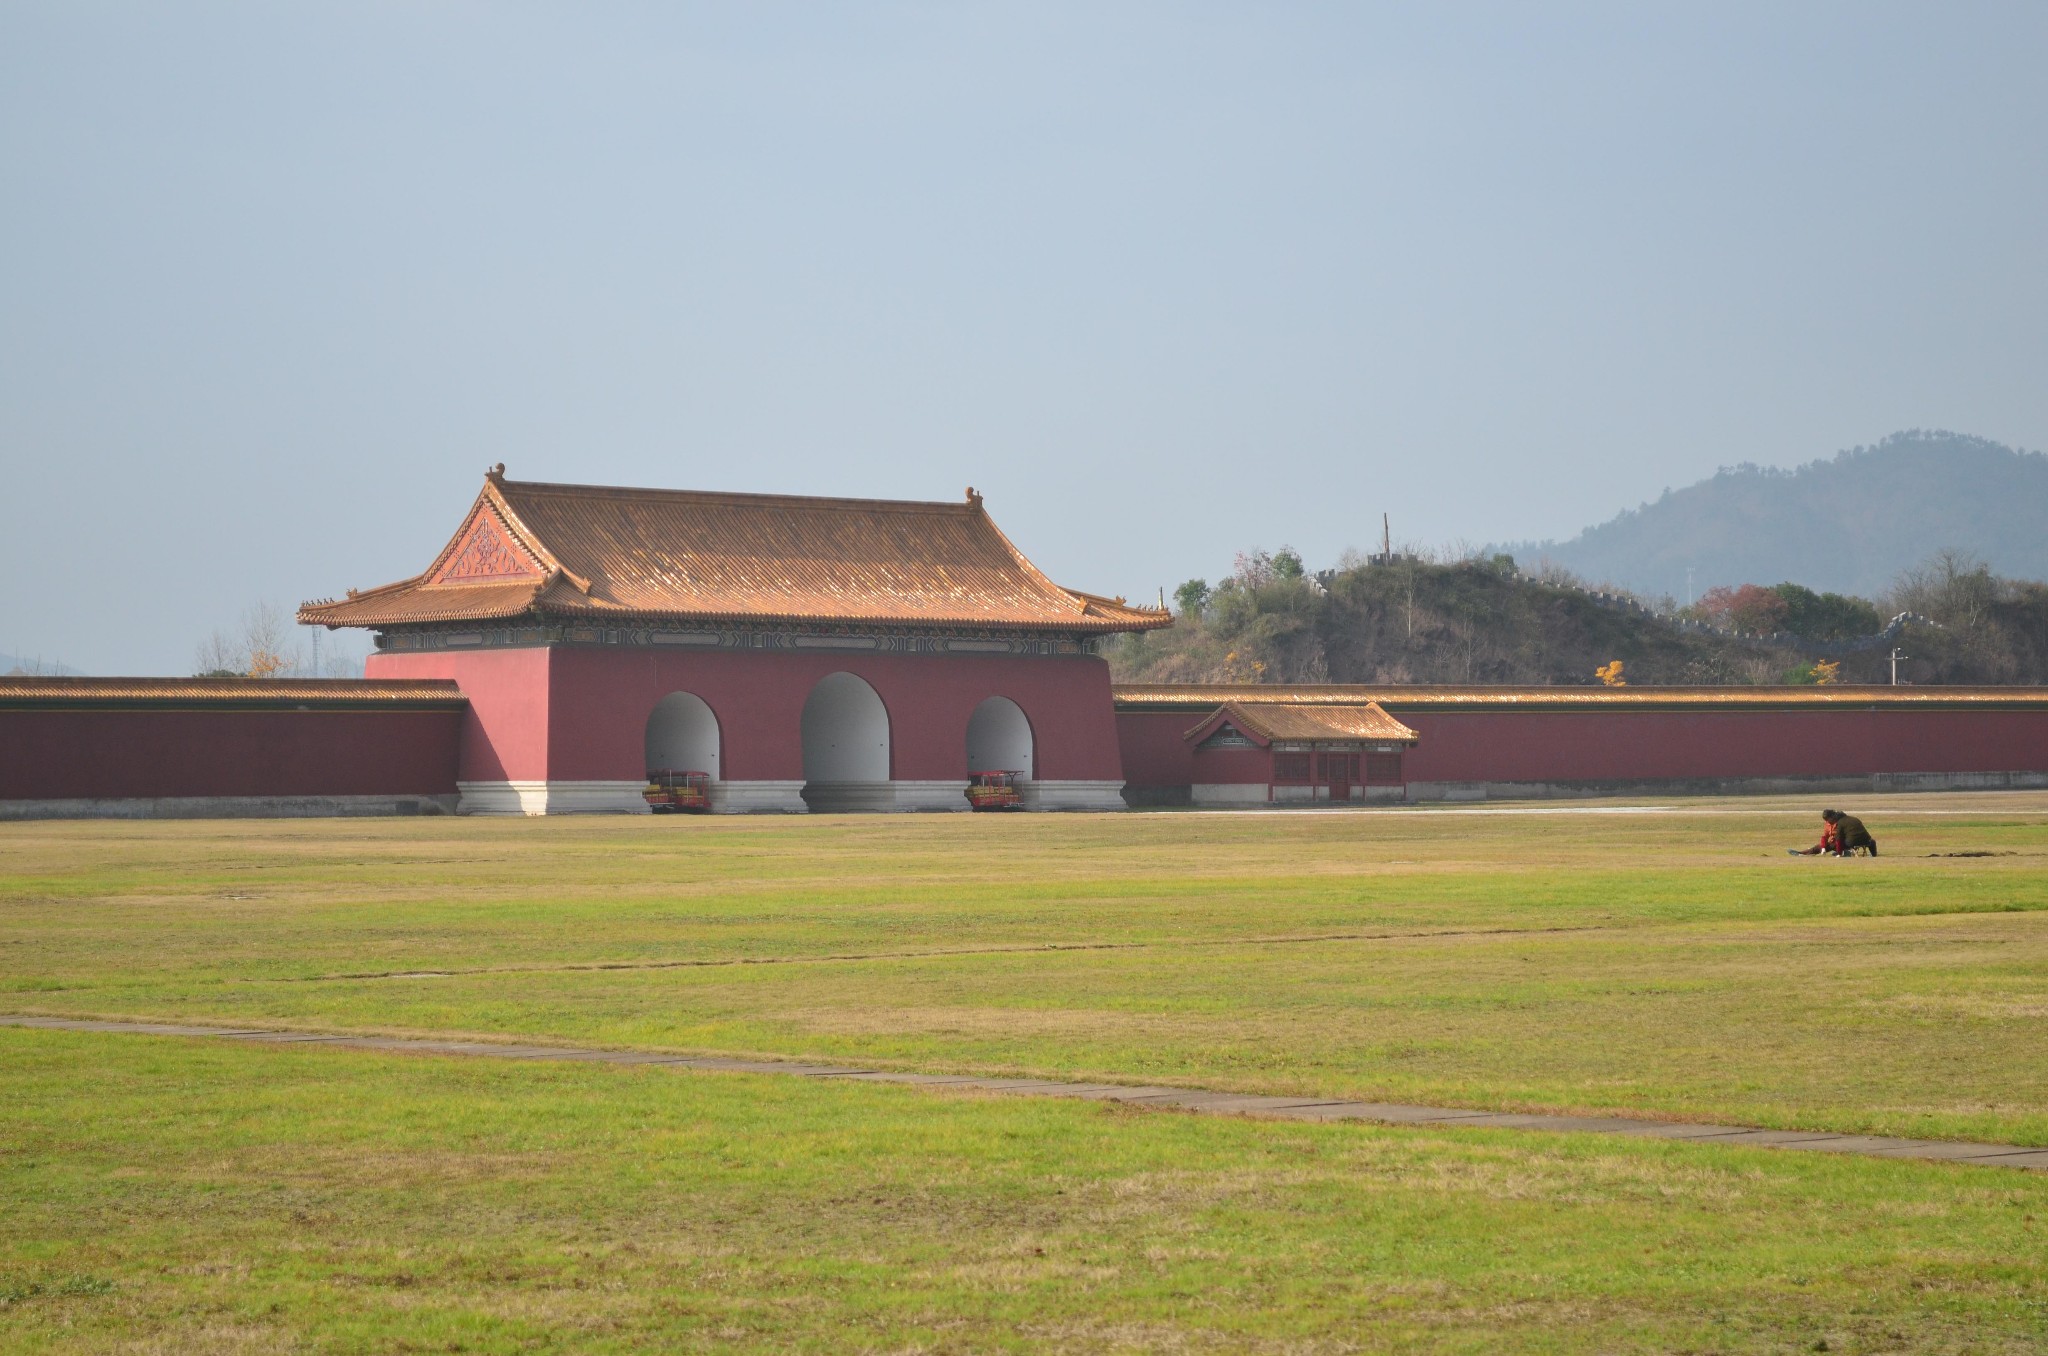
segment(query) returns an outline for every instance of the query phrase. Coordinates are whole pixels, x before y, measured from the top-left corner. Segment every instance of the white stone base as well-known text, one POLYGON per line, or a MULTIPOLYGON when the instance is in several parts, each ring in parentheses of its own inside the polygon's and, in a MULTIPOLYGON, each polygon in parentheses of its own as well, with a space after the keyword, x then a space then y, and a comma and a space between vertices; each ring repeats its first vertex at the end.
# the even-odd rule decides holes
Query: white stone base
POLYGON ((1488 785, 1481 782, 1409 782, 1406 788, 1406 799, 1413 801, 1482 801, 1488 798, 1488 785))
POLYGON ((593 813, 647 814, 650 810, 641 793, 646 783, 641 780, 619 781, 559 781, 515 780, 488 782, 457 782, 461 795, 457 813, 479 815, 530 815, 593 813))
POLYGON ((929 812, 966 812, 971 808, 966 796, 967 782, 965 778, 958 780, 898 780, 889 784, 896 789, 897 802, 895 809, 902 811, 929 812))
POLYGON ((935 811, 966 811, 969 807, 965 795, 967 783, 963 780, 903 780, 880 782, 831 782, 813 781, 802 785, 803 799, 814 813, 877 813, 935 811))
POLYGON ((197 797, 24 799, 0 800, 0 821, 51 819, 196 819, 398 816, 455 814, 458 798, 448 794, 410 795, 201 796, 197 797))
POLYGON ((1120 811, 1128 808, 1121 793, 1124 783, 1120 780, 1087 780, 1034 779, 1020 782, 1018 788, 1024 809, 1031 811, 1120 811))
POLYGON ((1196 805, 1221 805, 1238 806, 1269 803, 1270 797, 1266 784, 1235 783, 1209 784, 1196 783, 1191 786, 1191 802, 1196 805))
POLYGON ((760 813, 807 813, 809 809, 802 796, 804 782, 795 780, 755 780, 751 781, 713 781, 709 788, 710 812, 722 814, 760 813))

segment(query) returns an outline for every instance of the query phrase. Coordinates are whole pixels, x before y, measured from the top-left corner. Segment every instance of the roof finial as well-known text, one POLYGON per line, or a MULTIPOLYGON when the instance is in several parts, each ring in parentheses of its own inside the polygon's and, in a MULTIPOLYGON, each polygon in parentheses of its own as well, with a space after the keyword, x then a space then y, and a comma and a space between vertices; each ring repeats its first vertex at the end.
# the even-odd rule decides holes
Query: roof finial
POLYGON ((493 479, 503 479, 506 469, 505 463, 499 461, 487 470, 487 477, 493 479))
POLYGON ((966 502, 972 508, 979 509, 982 505, 982 496, 973 486, 967 486, 965 493, 966 502))

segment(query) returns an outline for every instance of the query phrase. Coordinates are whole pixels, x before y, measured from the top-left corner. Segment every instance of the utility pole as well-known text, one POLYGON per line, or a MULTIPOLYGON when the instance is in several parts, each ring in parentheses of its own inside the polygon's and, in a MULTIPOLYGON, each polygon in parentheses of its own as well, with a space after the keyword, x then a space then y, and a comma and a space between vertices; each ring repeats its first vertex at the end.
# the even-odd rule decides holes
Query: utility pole
POLYGON ((1686 605, 1689 609, 1694 604, 1694 567, 1688 566, 1686 570, 1686 605))
POLYGON ((1895 686, 1899 685, 1898 670, 1898 665, 1901 660, 1911 658, 1895 646, 1891 651, 1889 656, 1891 668, 1891 685, 1895 686))

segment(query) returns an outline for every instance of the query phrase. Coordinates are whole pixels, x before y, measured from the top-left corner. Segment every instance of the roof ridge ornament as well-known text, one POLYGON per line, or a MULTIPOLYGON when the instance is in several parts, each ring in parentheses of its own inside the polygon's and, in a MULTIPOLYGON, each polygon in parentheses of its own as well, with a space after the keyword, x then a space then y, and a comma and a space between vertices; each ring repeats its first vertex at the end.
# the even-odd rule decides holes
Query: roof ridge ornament
POLYGON ((506 472, 506 464, 501 461, 488 468, 485 474, 487 480, 503 482, 506 472))
POLYGON ((965 492, 965 502, 970 509, 980 512, 983 508, 983 497, 973 486, 967 486, 965 492))

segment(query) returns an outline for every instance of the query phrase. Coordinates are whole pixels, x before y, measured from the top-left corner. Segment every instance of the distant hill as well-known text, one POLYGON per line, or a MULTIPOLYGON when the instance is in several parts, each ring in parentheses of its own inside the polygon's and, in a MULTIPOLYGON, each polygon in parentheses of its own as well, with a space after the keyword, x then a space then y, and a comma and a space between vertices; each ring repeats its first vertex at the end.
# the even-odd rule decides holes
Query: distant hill
POLYGON ((2048 458, 1968 435, 1914 430, 1787 471, 1742 464, 1588 529, 1570 541, 1506 546, 1527 568, 1546 558, 1590 581, 1612 583, 1641 593, 1686 598, 1688 566, 1694 595, 1712 586, 1794 581, 1815 589, 1877 598, 1901 572, 1945 548, 1960 549, 1981 558, 2000 576, 2048 580, 2048 458))

